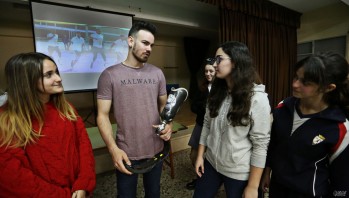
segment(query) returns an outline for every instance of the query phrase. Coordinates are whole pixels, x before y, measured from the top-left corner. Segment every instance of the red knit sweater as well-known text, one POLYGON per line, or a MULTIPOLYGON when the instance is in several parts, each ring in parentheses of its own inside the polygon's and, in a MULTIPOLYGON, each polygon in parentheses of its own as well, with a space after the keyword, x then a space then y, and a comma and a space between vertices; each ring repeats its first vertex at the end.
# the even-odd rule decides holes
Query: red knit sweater
MULTIPOLYGON (((45 122, 42 131, 42 135, 35 143, 28 145, 24 148, 10 148, 0 147, 0 197, 33 197, 37 198, 44 197, 53 197, 58 198, 71 197, 72 193, 77 190, 85 190, 91 195, 96 183, 93 152, 90 141, 83 123, 80 117, 77 122, 72 122, 60 116, 56 108, 50 103, 46 104, 45 122)), ((38 129, 38 123, 33 120, 33 128, 38 129)))

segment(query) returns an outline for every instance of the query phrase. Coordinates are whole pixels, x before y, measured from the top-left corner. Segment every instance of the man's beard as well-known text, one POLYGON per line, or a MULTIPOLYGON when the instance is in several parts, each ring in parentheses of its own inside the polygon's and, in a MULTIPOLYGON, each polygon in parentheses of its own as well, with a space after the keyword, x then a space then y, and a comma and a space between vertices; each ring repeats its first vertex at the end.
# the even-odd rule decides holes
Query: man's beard
POLYGON ((137 56, 135 48, 133 48, 132 53, 136 60, 142 63, 146 63, 148 60, 149 56, 145 58, 142 59, 141 57, 137 56))

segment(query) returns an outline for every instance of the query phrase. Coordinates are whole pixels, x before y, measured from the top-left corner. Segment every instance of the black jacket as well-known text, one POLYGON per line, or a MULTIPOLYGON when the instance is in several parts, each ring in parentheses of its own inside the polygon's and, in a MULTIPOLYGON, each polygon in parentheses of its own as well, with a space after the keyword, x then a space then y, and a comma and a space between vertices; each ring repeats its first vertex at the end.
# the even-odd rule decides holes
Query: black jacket
MULTIPOLYGON (((329 193, 330 163, 330 157, 339 150, 341 144, 345 148, 349 142, 344 141, 347 131, 348 124, 345 115, 341 109, 330 107, 316 114, 302 117, 310 118, 301 125, 291 134, 293 123, 294 112, 296 108, 298 100, 291 96, 280 103, 273 113, 273 121, 271 135, 271 139, 269 147, 266 166, 271 167, 272 171, 272 180, 281 184, 295 191, 303 194, 307 194, 311 196, 323 196, 329 193)), ((346 156, 347 162, 343 160, 336 162, 337 158, 345 153, 341 153, 335 158, 331 160, 334 163, 339 164, 338 167, 344 164, 348 165, 348 156, 346 156)), ((335 171, 331 175, 332 181, 337 180, 335 171)), ((334 170, 338 173, 339 170, 334 170)), ((347 184, 349 179, 347 177, 347 184)))
POLYGON ((201 126, 203 126, 204 114, 205 116, 206 109, 206 105, 207 99, 209 92, 207 87, 205 91, 198 91, 194 97, 192 102, 191 105, 191 111, 197 115, 196 119, 196 123, 201 126))

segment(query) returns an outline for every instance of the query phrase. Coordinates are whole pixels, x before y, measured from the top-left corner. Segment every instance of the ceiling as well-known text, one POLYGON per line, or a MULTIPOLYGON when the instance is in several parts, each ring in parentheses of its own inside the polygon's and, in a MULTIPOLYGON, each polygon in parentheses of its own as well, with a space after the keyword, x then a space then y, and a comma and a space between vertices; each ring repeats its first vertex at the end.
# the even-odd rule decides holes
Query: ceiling
MULTIPOLYGON (((298 12, 303 13, 311 11, 333 4, 340 2, 342 2, 348 5, 349 5, 349 0, 268 0, 270 1, 298 12)), ((152 1, 165 6, 174 6, 177 8, 187 9, 194 10, 198 10, 207 9, 207 6, 203 4, 199 4, 194 1, 196 0, 178 0, 174 1, 160 0, 152 0, 152 1)), ((116 2, 115 0, 98 0, 101 2, 107 2, 111 4, 127 4, 129 5, 136 2, 141 2, 143 1, 135 0, 120 0, 116 2)), ((30 0, 0 0, 6 2, 11 2, 26 3, 30 0)), ((95 2, 92 0, 80 0, 78 1, 85 2, 91 2, 89 3, 95 2)), ((47 0, 50 1, 55 1, 53 0, 47 0)))
POLYGON ((288 8, 295 11, 302 13, 310 12, 311 11, 333 4, 337 3, 342 1, 348 5, 349 4, 349 0, 268 0, 275 3, 288 8))
MULTIPOLYGON (((134 14, 136 19, 142 19, 149 20, 156 24, 162 32, 158 32, 165 35, 183 35, 203 37, 213 38, 217 37, 218 22, 219 18, 219 12, 216 6, 194 0, 131 0, 47 0, 45 1, 61 2, 65 2, 77 5, 78 6, 88 6, 108 10, 112 10, 134 14)), ((349 5, 349 0, 268 0, 270 1, 298 12, 303 13, 309 12, 317 9, 341 2, 345 5, 345 4, 349 5)), ((28 4, 28 0, 0 0, 3 2, 10 2, 15 3, 28 4)))

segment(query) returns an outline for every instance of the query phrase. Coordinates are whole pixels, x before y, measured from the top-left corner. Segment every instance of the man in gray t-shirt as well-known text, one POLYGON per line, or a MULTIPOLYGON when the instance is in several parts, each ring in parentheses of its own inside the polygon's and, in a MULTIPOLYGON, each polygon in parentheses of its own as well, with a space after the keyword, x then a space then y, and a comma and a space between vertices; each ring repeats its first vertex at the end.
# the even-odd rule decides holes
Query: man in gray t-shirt
MULTIPOLYGON (((134 24, 130 30, 128 38, 129 51, 126 60, 103 71, 98 82, 97 98, 98 114, 97 121, 100 132, 108 148, 113 160, 114 165, 117 170, 117 191, 118 197, 136 197, 138 175, 130 172, 124 167, 123 161, 130 165, 140 164, 145 160, 152 157, 163 149, 163 140, 167 141, 170 139, 172 131, 172 124, 167 125, 158 137, 155 132, 154 125, 160 124, 160 113, 164 107, 167 99, 165 78, 162 71, 158 68, 150 64, 146 63, 151 53, 155 38, 154 37, 156 30, 155 26, 149 23, 140 21, 134 24), (109 113, 112 106, 117 126, 117 136, 114 142, 111 123, 109 119, 109 113)), ((160 198, 160 180, 162 168, 162 163, 158 163, 150 172, 144 174, 143 178, 145 189, 145 197, 160 198)))

